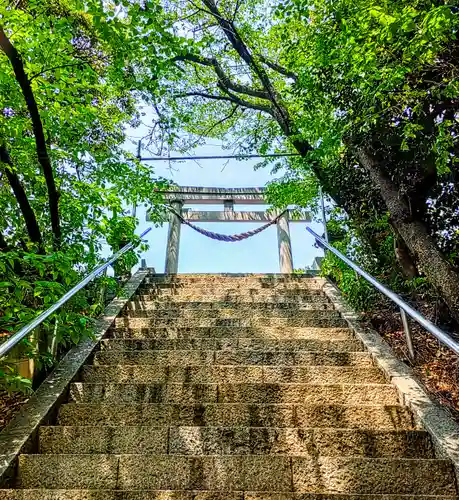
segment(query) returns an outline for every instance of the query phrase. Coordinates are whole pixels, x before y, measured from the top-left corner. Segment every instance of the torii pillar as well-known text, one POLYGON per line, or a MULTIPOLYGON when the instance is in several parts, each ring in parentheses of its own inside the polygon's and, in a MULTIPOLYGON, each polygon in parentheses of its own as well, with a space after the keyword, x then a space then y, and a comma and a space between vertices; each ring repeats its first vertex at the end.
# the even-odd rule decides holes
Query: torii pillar
MULTIPOLYGON (((168 234, 165 269, 165 273, 170 274, 177 274, 178 270, 178 264, 180 243, 181 225, 181 219, 175 214, 171 212, 170 216, 168 234)), ((181 215, 183 204, 183 200, 172 200, 171 205, 175 212, 181 215)))
POLYGON ((290 274, 293 273, 293 262, 292 251, 289 227, 289 222, 288 211, 280 216, 276 223, 277 227, 278 242, 279 260, 280 273, 290 274))

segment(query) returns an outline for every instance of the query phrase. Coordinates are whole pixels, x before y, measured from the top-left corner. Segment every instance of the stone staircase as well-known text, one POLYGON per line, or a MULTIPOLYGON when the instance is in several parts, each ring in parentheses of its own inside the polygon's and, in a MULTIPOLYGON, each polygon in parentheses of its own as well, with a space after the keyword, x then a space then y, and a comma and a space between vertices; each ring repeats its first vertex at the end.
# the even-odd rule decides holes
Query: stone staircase
POLYGON ((71 385, 68 404, 61 405, 55 426, 40 427, 37 454, 24 454, 19 457, 16 489, 0 491, 0 500, 349 500, 451 500, 457 496, 455 476, 450 462, 436 458, 429 435, 414 425, 411 413, 400 405, 396 389, 387 382, 322 291, 323 280, 315 277, 178 275, 147 278, 103 341, 91 364, 84 366, 80 380, 71 385))

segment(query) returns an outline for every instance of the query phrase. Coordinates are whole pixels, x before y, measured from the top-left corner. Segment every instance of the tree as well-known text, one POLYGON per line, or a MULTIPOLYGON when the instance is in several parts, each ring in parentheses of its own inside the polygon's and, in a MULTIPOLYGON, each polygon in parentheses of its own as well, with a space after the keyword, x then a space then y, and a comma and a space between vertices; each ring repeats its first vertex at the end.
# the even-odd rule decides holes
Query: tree
MULTIPOLYGON (((160 223, 164 217, 161 194, 167 183, 125 150, 126 130, 140 124, 142 95, 155 89, 154 65, 162 60, 143 49, 146 42, 152 48, 168 27, 156 14, 156 2, 145 4, 152 12, 141 11, 139 3, 105 5, 103 1, 91 0, 82 5, 78 0, 28 0, 19 2, 4 2, 0 7, 0 270, 0 334, 4 335, 15 331, 32 319, 39 311, 50 306, 89 269, 100 261, 102 245, 109 235, 108 229, 125 220, 133 205, 146 204, 155 222, 160 223)), ((48 337, 54 335, 63 348, 90 333, 88 317, 100 311, 97 292, 91 287, 76 297, 45 323, 31 354, 43 363, 51 362, 48 337)))
MULTIPOLYGON (((167 4, 182 37, 177 37, 171 62, 175 64, 163 78, 162 101, 157 105, 159 120, 166 124, 160 130, 186 130, 195 136, 236 136, 240 153, 253 148, 263 153, 274 144, 295 148, 304 160, 292 163, 290 170, 308 176, 312 172, 325 190, 365 232, 367 213, 377 220, 388 214, 401 262, 413 260, 443 297, 453 314, 459 319, 459 273, 439 248, 427 216, 427 202, 445 171, 449 174, 455 167, 457 92, 457 44, 455 36, 459 22, 457 8, 443 1, 415 0, 401 4, 395 1, 377 2, 340 0, 332 3, 325 0, 287 0, 272 8, 264 2, 252 1, 243 3, 203 1, 167 4)), ((176 142, 180 145, 181 134, 175 133, 176 142)), ((414 269, 409 263, 404 271, 414 269)))

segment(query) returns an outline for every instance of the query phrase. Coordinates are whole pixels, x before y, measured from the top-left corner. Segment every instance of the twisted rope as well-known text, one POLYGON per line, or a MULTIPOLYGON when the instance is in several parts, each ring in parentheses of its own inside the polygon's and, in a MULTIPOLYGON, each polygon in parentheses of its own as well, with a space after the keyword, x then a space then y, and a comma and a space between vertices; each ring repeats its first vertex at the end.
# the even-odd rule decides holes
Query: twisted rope
POLYGON ((182 223, 190 227, 199 233, 209 238, 220 241, 229 242, 235 242, 244 240, 253 236, 263 231, 277 222, 288 210, 286 210, 277 216, 273 220, 258 228, 250 231, 234 235, 225 235, 208 231, 199 227, 184 219, 183 216, 178 213, 170 207, 168 207, 169 211, 178 217, 182 223))

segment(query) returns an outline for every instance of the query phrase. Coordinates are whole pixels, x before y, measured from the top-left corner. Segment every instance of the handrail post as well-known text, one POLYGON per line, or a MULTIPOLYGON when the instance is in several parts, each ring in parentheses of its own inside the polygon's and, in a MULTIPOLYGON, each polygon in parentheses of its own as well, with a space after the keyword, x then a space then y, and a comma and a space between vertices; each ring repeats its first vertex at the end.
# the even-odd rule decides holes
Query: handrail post
POLYGON ((387 297, 403 311, 402 318, 404 322, 405 333, 409 344, 410 355, 414 355, 414 349, 412 343, 411 334, 406 315, 408 315, 429 332, 443 344, 451 349, 457 354, 459 354, 459 342, 443 331, 413 308, 394 292, 382 284, 372 276, 365 271, 334 247, 327 242, 309 227, 305 229, 315 238, 318 245, 329 250, 338 257, 352 269, 361 276, 375 288, 387 297))
POLYGON ((409 356, 412 361, 415 359, 415 352, 412 339, 412 335, 411 328, 409 323, 408 318, 404 309, 400 308, 400 312, 404 330, 406 343, 407 345, 409 356))

